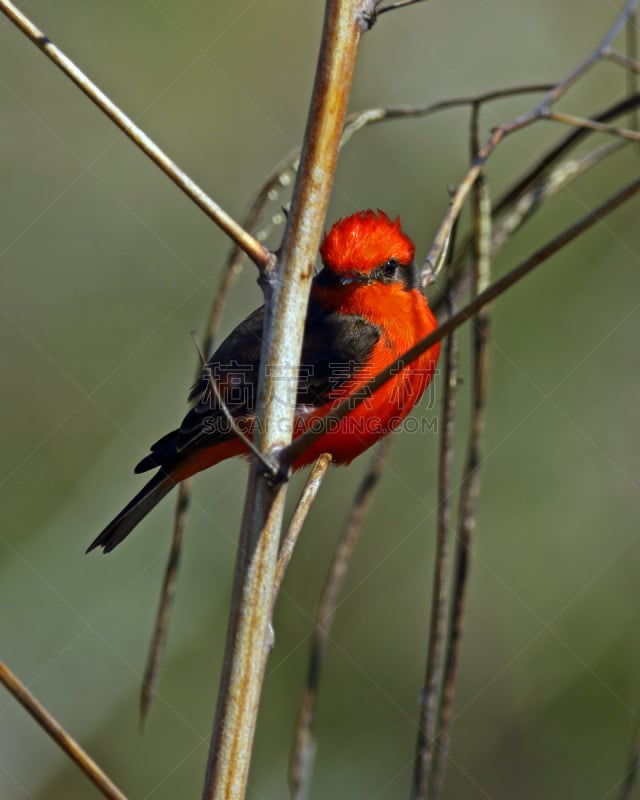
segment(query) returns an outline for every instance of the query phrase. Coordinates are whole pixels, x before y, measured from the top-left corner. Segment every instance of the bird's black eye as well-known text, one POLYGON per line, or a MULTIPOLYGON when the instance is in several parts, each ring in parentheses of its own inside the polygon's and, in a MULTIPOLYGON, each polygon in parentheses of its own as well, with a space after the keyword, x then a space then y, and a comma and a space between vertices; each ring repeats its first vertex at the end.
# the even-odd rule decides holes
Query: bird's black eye
POLYGON ((383 268, 383 270, 385 277, 392 278, 396 277, 398 271, 399 263, 395 259, 391 259, 387 261, 383 268))

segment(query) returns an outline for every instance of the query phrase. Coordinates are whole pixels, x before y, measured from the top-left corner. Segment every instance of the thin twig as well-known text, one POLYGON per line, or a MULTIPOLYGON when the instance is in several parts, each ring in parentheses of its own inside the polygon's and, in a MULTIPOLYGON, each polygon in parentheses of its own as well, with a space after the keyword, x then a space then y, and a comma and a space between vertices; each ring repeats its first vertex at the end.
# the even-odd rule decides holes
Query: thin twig
POLYGON ((144 728, 155 694, 160 664, 166 641, 176 587, 186 521, 186 514, 190 499, 190 482, 186 480, 179 485, 179 494, 175 509, 173 533, 159 598, 151 641, 144 670, 140 698, 140 726, 144 728))
POLYGON ((449 238, 452 226, 458 217, 475 182, 483 170, 488 159, 503 139, 541 119, 548 118, 554 103, 567 92, 570 87, 606 53, 611 43, 623 28, 638 4, 640 0, 628 0, 625 6, 599 44, 579 65, 553 87, 533 110, 517 117, 510 122, 494 128, 483 146, 478 149, 471 166, 456 189, 448 209, 438 229, 432 246, 424 261, 422 269, 422 278, 425 285, 432 283, 436 277, 436 265, 442 264, 442 253, 449 238))
MULTIPOLYGON (((640 63, 635 58, 619 53, 611 48, 602 53, 603 58, 621 66, 626 70, 632 73, 640 74, 640 63)), ((636 88, 629 87, 629 92, 630 94, 634 92, 636 88)))
MULTIPOLYGON (((457 393, 457 349, 456 332, 446 338, 443 356, 443 393, 438 465, 436 548, 434 560, 431 607, 424 688, 422 693, 411 795, 413 800, 422 800, 426 797, 433 756, 442 670, 442 651, 447 621, 447 580, 451 523, 451 506, 450 502, 454 449, 455 412, 457 393)), ((454 313, 453 297, 453 277, 449 272, 444 295, 447 317, 454 313)))
POLYGON ((289 770, 289 786, 293 800, 303 800, 308 786, 313 763, 314 747, 312 729, 322 665, 326 647, 334 617, 338 597, 346 576, 349 563, 359 539, 374 496, 374 491, 382 474, 393 439, 390 435, 376 447, 373 457, 356 493, 347 521, 339 538, 319 602, 313 634, 306 684, 299 712, 289 770))
POLYGON ((281 456, 281 464, 292 464, 314 443, 322 436, 327 427, 339 421, 393 377, 397 372, 410 364, 447 335, 475 316, 482 307, 494 300, 561 249, 635 195, 640 191, 640 179, 636 179, 623 187, 544 245, 457 312, 441 323, 435 331, 417 343, 398 359, 389 365, 363 387, 363 396, 347 398, 323 418, 323 425, 316 430, 304 433, 283 450, 281 456))
MULTIPOLYGON (((507 190, 494 205, 492 214, 494 218, 498 216, 511 206, 522 193, 528 190, 530 185, 560 160, 565 153, 578 144, 585 138, 591 135, 591 131, 584 128, 579 128, 570 133, 554 146, 538 160, 534 167, 530 169, 507 190)), ((640 93, 624 98, 593 117, 594 121, 606 123, 619 117, 640 105, 640 93)), ((469 243, 465 243, 459 250, 459 253, 466 251, 469 243)))
MULTIPOLYGON (((524 222, 539 206, 535 199, 536 188, 543 185, 554 165, 572 148, 577 145, 586 137, 592 135, 592 131, 582 128, 573 131, 547 152, 495 202, 492 209, 492 220, 496 219, 509 210, 513 217, 514 228, 524 222), (529 201, 532 210, 520 218, 518 210, 521 199, 525 211, 529 201)), ((453 291, 457 292, 465 280, 465 258, 472 243, 472 236, 468 236, 457 247, 457 252, 453 266, 453 291)), ((640 105, 640 94, 619 101, 593 118, 598 121, 605 122, 615 119, 640 105)), ((504 243, 501 239, 504 229, 499 224, 494 232, 496 239, 492 252, 493 256, 504 243)), ((443 301, 442 295, 431 300, 432 309, 437 313, 443 301)), ((563 173, 560 165, 557 175, 563 173)))
POLYGON ((0 662, 0 681, 13 696, 92 782, 103 795, 110 800, 127 800, 125 795, 121 791, 108 777, 105 773, 86 752, 64 729, 40 703, 18 678, 4 663, 0 662))
POLYGON ((511 237, 542 205, 579 176, 598 164, 614 153, 629 145, 625 142, 610 142, 584 154, 579 157, 562 162, 533 182, 531 186, 513 205, 510 211, 504 214, 499 224, 495 225, 492 235, 491 250, 492 258, 511 237))
POLYGON ((379 107, 375 107, 352 113, 348 116, 343 135, 342 145, 346 144, 355 133, 367 126, 383 122, 426 117, 438 112, 471 106, 477 104, 483 104, 524 94, 548 92, 555 85, 547 83, 536 83, 498 89, 475 95, 451 98, 430 103, 379 107))
MULTIPOLYGON (((446 650, 442 697, 437 730, 437 740, 428 797, 438 800, 442 797, 445 769, 449 746, 452 717, 460 655, 471 551, 476 525, 476 510, 479 487, 481 455, 481 441, 484 428, 488 372, 490 316, 489 306, 485 305, 477 314, 472 327, 473 379, 472 412, 466 458, 460 492, 460 506, 457 533, 451 614, 446 650)), ((491 226, 491 205, 485 177, 481 175, 475 185, 473 195, 473 218, 474 238, 473 269, 474 275, 473 292, 476 297, 489 286, 490 278, 491 226)), ((475 126, 472 135, 474 153, 476 142, 475 126)))
MULTIPOLYGON (((542 201, 547 199, 569 181, 609 153, 603 150, 598 156, 598 151, 593 151, 593 164, 588 155, 579 157, 574 161, 559 165, 551 170, 569 150, 577 145, 593 132, 582 127, 573 131, 548 151, 496 201, 491 212, 493 221, 509 211, 504 221, 495 227, 492 255, 505 243, 504 234, 511 225, 511 233, 523 223, 539 208, 542 201)), ((640 93, 631 97, 625 98, 597 115, 594 120, 604 122, 612 120, 640 106, 640 93)), ((454 263, 453 287, 456 293, 465 279, 465 264, 464 259, 472 243, 472 236, 468 236, 457 248, 457 254, 454 263)), ((432 300, 432 307, 436 314, 443 300, 442 295, 432 300)), ((627 145, 625 141, 605 146, 614 148, 627 145)))
POLYGON ((306 482, 287 530, 281 541, 278 556, 274 586, 274 603, 275 603, 299 536, 319 490, 332 459, 330 454, 325 453, 320 455, 316 460, 306 482))
MULTIPOLYGON (((299 363, 308 295, 337 158, 356 57, 362 32, 365 0, 345 0, 327 3, 317 70, 302 154, 276 274, 263 279, 266 313, 260 362, 274 367, 261 372, 258 386, 257 413, 260 428, 259 449, 267 456, 291 441, 297 387, 292 380, 276 385, 282 370, 296 370, 299 363), (268 402, 277 386, 281 403, 268 402)), ((250 470, 238 548, 224 662, 202 800, 244 797, 264 671, 269 650, 273 588, 286 491, 286 481, 268 481, 256 460, 250 470)))
POLYGON ((268 459, 245 433, 239 428, 235 419, 222 396, 218 385, 213 375, 211 368, 207 362, 201 349, 194 332, 192 332, 192 338, 200 359, 202 368, 206 375, 211 389, 217 403, 232 431, 235 435, 262 465, 266 473, 273 478, 277 477, 278 471, 274 464, 268 459))
POLYGON ((588 129, 636 142, 640 141, 640 132, 623 128, 619 128, 585 118, 560 112, 548 111, 544 117, 545 119, 569 125, 575 128, 588 128, 588 129))
POLYGON ((413 5, 419 2, 423 2, 425 0, 397 0, 397 1, 376 11, 376 16, 379 16, 384 13, 408 6, 413 5))
POLYGON ((19 30, 23 33, 68 77, 88 96, 90 100, 114 122, 195 204, 205 212, 222 231, 242 249, 261 270, 271 270, 275 263, 275 256, 243 228, 211 198, 185 173, 120 109, 42 32, 21 12, 8 0, 0 0, 0 9, 19 30))
MULTIPOLYGON (((373 108, 350 115, 343 134, 342 146, 356 133, 368 125, 397 119, 419 117, 449 109, 467 106, 479 106, 489 102, 525 93, 548 92, 554 85, 546 84, 534 84, 496 90, 474 96, 457 98, 420 105, 373 108)), ((516 203, 523 193, 531 191, 536 182, 569 150, 593 132, 586 128, 577 128, 546 153, 520 178, 495 203, 492 213, 494 219, 516 203)), ((592 121, 606 123, 631 110, 640 106, 640 93, 617 102, 594 117, 592 121)), ((461 266, 471 244, 470 236, 458 248, 453 286, 453 291, 457 291, 464 278, 461 266)), ((443 298, 438 298, 431 304, 436 311, 443 298)), ((496 230, 496 236, 500 236, 500 231, 496 230)))
MULTIPOLYGON (((431 103, 380 107, 374 107, 347 115, 340 145, 342 149, 355 134, 369 125, 412 118, 423 118, 442 111, 471 106, 475 104, 484 104, 514 97, 519 95, 548 92, 555 85, 547 82, 506 87, 489 91, 476 95, 457 97, 431 103)), ((266 180, 257 195, 249 216, 243 221, 243 227, 250 232, 256 227, 257 221, 265 206, 281 186, 289 184, 288 172, 296 170, 300 157, 300 146, 289 152, 266 180)), ((239 270, 240 260, 236 255, 226 269, 239 270)), ((265 238, 265 231, 261 229, 256 234, 259 241, 265 238)), ((203 348, 206 354, 210 353, 210 348, 203 348)))
POLYGON ((596 48, 573 70, 555 86, 553 90, 545 97, 540 105, 533 112, 536 116, 541 116, 576 83, 579 78, 599 61, 609 49, 612 43, 628 23, 638 5, 639 0, 628 0, 624 7, 615 20, 613 24, 603 37, 596 48))

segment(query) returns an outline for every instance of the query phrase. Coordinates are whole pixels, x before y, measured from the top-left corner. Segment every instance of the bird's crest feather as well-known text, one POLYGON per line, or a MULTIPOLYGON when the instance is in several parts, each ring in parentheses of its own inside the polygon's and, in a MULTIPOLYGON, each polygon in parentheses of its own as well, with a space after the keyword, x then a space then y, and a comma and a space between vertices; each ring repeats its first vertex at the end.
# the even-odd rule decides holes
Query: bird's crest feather
POLYGON ((393 259, 402 264, 408 264, 413 261, 415 250, 413 243, 402 230, 399 217, 392 221, 383 211, 366 210, 338 220, 324 238, 320 248, 320 252, 324 265, 337 272, 350 271, 367 272, 393 259))

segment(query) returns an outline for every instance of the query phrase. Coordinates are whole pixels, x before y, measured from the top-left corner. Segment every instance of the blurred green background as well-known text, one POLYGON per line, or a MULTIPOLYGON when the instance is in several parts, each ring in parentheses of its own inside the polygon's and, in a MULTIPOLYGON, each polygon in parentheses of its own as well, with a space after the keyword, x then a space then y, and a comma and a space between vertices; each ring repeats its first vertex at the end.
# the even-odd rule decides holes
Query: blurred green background
MULTIPOLYGON (((130 472, 149 444, 181 419, 196 360, 189 330, 202 330, 227 250, 226 238, 4 18, 0 20, 0 330, 3 351, 0 576, 0 655, 133 798, 199 797, 217 689, 246 466, 229 462, 198 478, 160 691, 143 736, 138 729, 138 692, 170 534, 174 503, 168 499, 113 556, 83 555, 84 548, 142 483, 130 472)), ((490 394, 478 528, 446 796, 450 798, 612 798, 625 769, 640 699, 638 484, 640 229, 637 200, 614 214, 501 299, 495 307, 490 394)), ((321 2, 32 1, 21 3, 37 24, 230 213, 241 218, 263 177, 301 140, 319 39, 321 2)), ((436 436, 399 436, 345 588, 323 677, 316 728, 318 748, 311 798, 402 798, 408 795, 425 653, 434 534, 436 436)), ((624 3, 555 0, 526 3, 434 0, 383 18, 363 42, 350 108, 429 101, 563 76, 592 48, 624 3)), ((328 220, 368 206, 399 214, 423 255, 468 157, 466 110, 366 130, 342 153, 328 220)), ((306 667, 312 614, 334 544, 367 457, 328 477, 294 557, 275 616, 276 646, 270 660, 248 796, 265 799, 286 797, 286 764, 306 667)), ((0 693, 0 798, 91 798, 99 795, 7 694, 0 693)), ((501 273, 639 171, 638 154, 628 150, 570 186, 510 243, 494 266, 501 273)), ((547 122, 516 136, 499 149, 489 168, 493 196, 564 131, 547 122)), ((605 63, 571 91, 561 108, 586 116, 612 103, 625 89, 620 67, 605 63)), ((253 269, 246 270, 226 305, 225 332, 261 301, 253 269)), ((531 97, 487 106, 483 131, 531 107, 531 97)), ((459 437, 463 442, 470 382, 461 385, 459 437)), ((463 370, 468 364, 466 329, 461 335, 463 370)), ((288 199, 284 190, 269 213, 288 199)), ((302 484, 295 478, 290 503, 302 484)))

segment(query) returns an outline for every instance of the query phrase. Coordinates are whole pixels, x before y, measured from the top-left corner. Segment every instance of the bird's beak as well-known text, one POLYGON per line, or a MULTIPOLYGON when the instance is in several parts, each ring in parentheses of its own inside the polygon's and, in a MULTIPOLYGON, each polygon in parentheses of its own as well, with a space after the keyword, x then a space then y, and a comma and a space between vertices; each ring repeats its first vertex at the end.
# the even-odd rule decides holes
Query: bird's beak
POLYGON ((339 278, 340 286, 347 286, 360 283, 361 284, 365 284, 369 283, 368 277, 364 275, 355 271, 351 271, 353 272, 342 273, 339 278))

